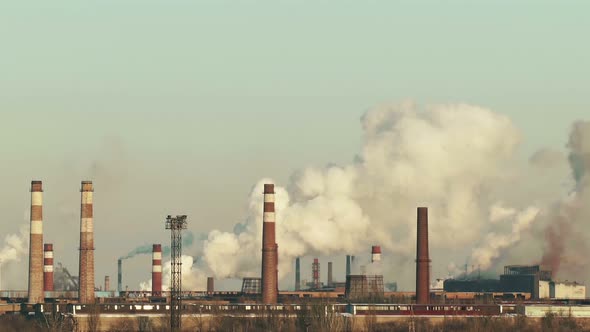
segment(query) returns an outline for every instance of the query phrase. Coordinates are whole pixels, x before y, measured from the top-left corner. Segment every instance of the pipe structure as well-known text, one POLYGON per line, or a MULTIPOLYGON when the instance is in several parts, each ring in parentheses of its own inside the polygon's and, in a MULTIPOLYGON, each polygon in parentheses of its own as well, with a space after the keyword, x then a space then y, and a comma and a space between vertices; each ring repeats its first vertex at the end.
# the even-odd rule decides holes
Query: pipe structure
POLYGON ((275 199, 274 184, 264 184, 263 222, 262 257, 262 302, 265 304, 273 304, 277 303, 278 295, 278 247, 275 236, 275 199))
POLYGON ((117 292, 120 294, 122 291, 122 259, 118 259, 117 264, 118 268, 117 281, 117 292))
POLYGON ((382 261, 381 260, 381 247, 379 246, 372 246, 372 250, 371 261, 373 263, 382 261))
POLYGON ((210 296, 211 295, 214 293, 214 278, 212 277, 208 277, 207 280, 207 292, 210 296))
POLYGON ((153 244, 152 257, 152 296, 161 296, 162 292, 162 249, 161 244, 153 244))
POLYGON ((44 262, 43 273, 44 271, 43 279, 44 291, 54 291, 54 257, 53 244, 46 243, 44 246, 44 262))
POLYGON ((43 279, 44 275, 43 268, 44 255, 43 248, 43 198, 42 181, 31 181, 31 199, 30 222, 29 262, 28 298, 28 302, 34 304, 44 302, 44 283, 43 279))
POLYGON ((333 273, 332 269, 333 267, 332 262, 328 262, 327 282, 327 286, 330 287, 334 286, 333 285, 333 273))
POLYGON ((295 266, 296 264, 295 271, 295 290, 298 291, 299 291, 301 286, 300 273, 300 259, 298 256, 296 259, 295 266))
POLYGON ((109 276, 105 276, 104 283, 104 291, 109 292, 110 290, 110 278, 109 276))
POLYGON ((352 275, 351 274, 351 257, 350 255, 346 255, 346 276, 352 275))
POLYGON ((94 243, 93 220, 93 186, 92 181, 82 181, 81 186, 81 209, 80 232, 79 278, 79 303, 94 303, 95 295, 94 290, 95 286, 94 271, 94 243))
POLYGON ((430 278, 430 265, 428 237, 428 209, 425 207, 419 207, 417 210, 417 247, 416 270, 416 304, 428 304, 430 299, 430 292, 429 288, 430 278))

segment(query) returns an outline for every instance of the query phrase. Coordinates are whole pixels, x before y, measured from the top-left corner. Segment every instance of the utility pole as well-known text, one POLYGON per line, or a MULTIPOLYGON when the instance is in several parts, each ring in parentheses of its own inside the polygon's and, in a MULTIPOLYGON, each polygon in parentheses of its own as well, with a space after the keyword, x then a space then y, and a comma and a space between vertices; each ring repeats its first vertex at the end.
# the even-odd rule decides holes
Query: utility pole
POLYGON ((181 271, 182 233, 181 235, 182 230, 187 228, 187 215, 178 215, 175 217, 168 215, 166 219, 165 228, 171 230, 171 278, 170 293, 171 297, 170 304, 170 315, 171 313, 170 327, 173 332, 181 331, 181 294, 182 288, 181 277, 181 271))

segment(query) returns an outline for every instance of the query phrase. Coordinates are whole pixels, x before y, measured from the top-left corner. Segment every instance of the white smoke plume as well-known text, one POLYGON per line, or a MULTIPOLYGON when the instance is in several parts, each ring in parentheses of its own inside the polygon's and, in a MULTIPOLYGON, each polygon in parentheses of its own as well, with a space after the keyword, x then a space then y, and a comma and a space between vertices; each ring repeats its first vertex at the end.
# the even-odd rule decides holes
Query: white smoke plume
POLYGON ((480 269, 487 270, 492 267, 493 262, 497 259, 506 248, 509 248, 518 242, 521 238, 521 234, 529 229, 541 210, 536 207, 530 207, 521 212, 517 213, 515 209, 505 208, 494 204, 490 213, 490 221, 495 222, 502 220, 511 222, 511 231, 507 233, 502 233, 492 232, 487 234, 481 246, 476 248, 473 252, 471 262, 480 269))
POLYGON ((0 267, 8 262, 14 261, 19 262, 24 255, 25 257, 28 252, 29 242, 29 225, 27 224, 21 226, 17 234, 9 234, 5 236, 4 241, 4 246, 0 250, 0 267))
MULTIPOLYGON (((188 255, 181 255, 181 264, 182 285, 184 290, 193 290, 204 289, 206 286, 206 279, 207 277, 198 270, 193 267, 194 259, 188 255)), ((164 291, 168 291, 171 277, 171 262, 169 261, 163 263, 162 278, 162 287, 164 291)), ((140 283, 140 290, 145 291, 151 291, 152 283, 152 278, 147 281, 140 283)))
MULTIPOLYGON (((286 188, 276 185, 277 241, 279 246, 280 278, 289 272, 295 257, 316 254, 324 255, 368 252, 371 244, 380 244, 384 251, 384 260, 389 257, 399 263, 410 263, 415 255, 415 219, 417 206, 429 206, 431 248, 437 248, 433 255, 443 255, 446 250, 473 246, 485 238, 482 233, 489 230, 490 189, 507 178, 505 166, 513 160, 521 135, 507 117, 480 107, 464 104, 431 106, 421 110, 411 102, 398 105, 377 107, 361 117, 364 136, 362 149, 351 164, 340 166, 333 165, 322 168, 307 168, 295 174, 286 188)), ((265 178, 255 185, 250 196, 248 217, 231 232, 212 231, 204 245, 204 259, 215 278, 255 276, 260 274, 260 252, 262 231, 262 185, 273 181, 265 178)), ((532 208, 516 214, 512 231, 506 235, 495 235, 504 243, 492 249, 498 252, 488 256, 488 263, 501 256, 500 252, 518 243, 521 232, 527 229, 538 211, 532 208)), ((414 273, 398 270, 393 271, 398 278, 409 277, 414 273)))

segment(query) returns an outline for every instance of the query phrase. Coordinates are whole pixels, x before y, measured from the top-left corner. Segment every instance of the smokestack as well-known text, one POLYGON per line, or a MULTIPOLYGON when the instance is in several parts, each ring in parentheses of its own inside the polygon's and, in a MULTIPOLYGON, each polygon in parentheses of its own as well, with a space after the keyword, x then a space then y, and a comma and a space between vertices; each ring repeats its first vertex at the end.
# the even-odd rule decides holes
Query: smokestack
POLYGON ((295 277, 295 290, 298 291, 300 290, 301 281, 300 280, 300 258, 298 257, 296 258, 295 277))
POLYGON ((351 257, 350 255, 346 255, 346 276, 352 275, 351 274, 351 257))
POLYGON ((43 274, 44 284, 44 291, 54 291, 54 259, 53 244, 44 244, 44 265, 43 269, 44 275, 43 274))
POLYGON ((42 181, 31 181, 31 201, 30 224, 29 266, 28 303, 40 303, 44 301, 43 260, 44 262, 43 243, 43 236, 42 191, 42 181))
POLYGON ((93 220, 93 185, 91 181, 82 181, 81 186, 81 210, 80 233, 79 277, 79 303, 94 303, 95 296, 94 291, 95 284, 94 281, 94 243, 93 220))
POLYGON ((104 289, 106 292, 110 292, 110 278, 109 276, 105 276, 104 283, 104 289))
POLYGON ((264 184, 263 228, 262 251, 262 300, 264 304, 273 304, 277 303, 278 293, 278 248, 275 237, 275 201, 274 184, 264 184))
POLYGON ((328 262, 327 282, 327 286, 330 287, 332 287, 333 283, 332 266, 332 262, 328 262))
POLYGON ((118 266, 117 285, 117 292, 120 294, 122 291, 122 259, 118 259, 118 263, 117 261, 118 266))
POLYGON ((428 304, 430 297, 429 285, 430 279, 430 263, 428 243, 428 209, 425 207, 419 207, 417 210, 417 247, 416 270, 416 304, 428 304))
POLYGON ((214 278, 212 277, 208 277, 207 280, 207 292, 210 296, 211 295, 214 293, 214 278))
POLYGON ((371 262, 373 263, 382 261, 381 260, 381 247, 379 246, 372 246, 372 251, 371 262))
POLYGON ((162 251, 161 244, 153 244, 152 261, 152 296, 161 296, 162 290, 162 251))
POLYGON ((312 266, 312 277, 314 288, 315 289, 319 289, 320 287, 320 266, 318 258, 314 258, 314 260, 312 266))

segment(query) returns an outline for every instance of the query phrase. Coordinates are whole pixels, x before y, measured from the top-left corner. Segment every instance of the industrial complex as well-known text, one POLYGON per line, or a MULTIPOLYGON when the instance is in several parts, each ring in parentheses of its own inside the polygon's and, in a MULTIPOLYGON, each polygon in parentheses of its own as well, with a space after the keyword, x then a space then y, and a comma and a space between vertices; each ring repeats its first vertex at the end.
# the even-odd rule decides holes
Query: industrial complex
MULTIPOLYGON (((586 286, 574 282, 553 280, 552 272, 539 265, 508 265, 498 279, 460 278, 443 280, 441 288, 431 288, 431 261, 429 253, 428 207, 417 207, 417 220, 415 292, 399 292, 394 289, 386 289, 383 276, 361 266, 359 274, 351 273, 355 256, 346 255, 346 275, 334 276, 331 262, 327 262, 324 275, 319 258, 315 258, 311 264, 311 282, 303 281, 301 275, 301 258, 295 259, 295 282, 293 290, 280 290, 278 282, 279 255, 276 234, 275 191, 274 184, 265 184, 263 195, 262 251, 251 255, 260 255, 261 263, 260 277, 243 278, 241 290, 229 291, 216 291, 214 277, 207 277, 207 289, 181 289, 180 278, 167 290, 163 287, 162 250, 162 244, 152 244, 151 290, 122 289, 123 265, 119 258, 116 290, 111 289, 110 276, 100 276, 97 283, 94 258, 93 182, 81 181, 79 268, 78 277, 72 276, 64 266, 54 264, 53 243, 43 243, 43 189, 41 181, 31 181, 30 241, 27 290, 0 290, 0 314, 20 314, 30 317, 58 316, 71 321, 79 331, 90 330, 91 317, 98 312, 105 317, 104 331, 118 319, 128 317, 143 317, 147 319, 169 316, 171 311, 177 313, 180 319, 174 327, 180 328, 181 322, 197 315, 234 315, 252 317, 274 311, 295 315, 309 306, 321 306, 325 310, 346 317, 380 316, 391 319, 412 316, 437 317, 454 316, 458 317, 519 315, 537 317, 547 312, 565 312, 576 317, 590 317, 590 301, 586 300, 586 286), (57 270, 61 277, 55 278, 57 270)), ((382 265, 382 249, 378 243, 370 247, 371 264, 382 265)), ((171 240, 174 248, 174 232, 171 240)))

